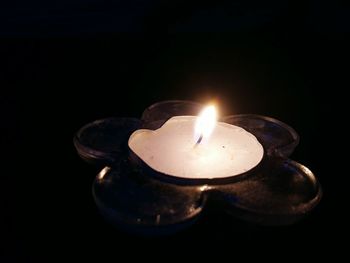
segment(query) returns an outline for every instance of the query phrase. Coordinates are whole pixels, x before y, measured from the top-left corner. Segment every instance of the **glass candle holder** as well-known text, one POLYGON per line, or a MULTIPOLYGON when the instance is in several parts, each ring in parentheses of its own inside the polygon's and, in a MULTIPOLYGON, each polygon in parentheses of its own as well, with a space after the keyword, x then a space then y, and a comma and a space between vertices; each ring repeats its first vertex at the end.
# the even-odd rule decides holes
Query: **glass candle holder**
POLYGON ((100 120, 87 125, 80 129, 74 139, 74 143, 80 156, 85 160, 107 166, 97 175, 93 185, 93 195, 98 208, 103 216, 114 225, 124 230, 136 233, 151 234, 168 234, 184 228, 193 223, 201 214, 204 207, 213 203, 207 200, 214 200, 222 206, 222 211, 242 220, 263 225, 285 225, 294 223, 306 216, 320 201, 322 194, 322 189, 313 173, 306 167, 288 158, 299 143, 299 137, 295 130, 286 124, 273 118, 251 114, 235 115, 223 117, 221 121, 241 127, 254 135, 264 148, 264 157, 257 167, 247 172, 235 176, 219 179, 185 179, 167 175, 156 171, 143 162, 128 148, 127 143, 132 132, 140 128, 158 129, 172 116, 197 115, 203 105, 188 101, 164 101, 152 105, 145 110, 140 120, 127 118, 116 118, 100 120))

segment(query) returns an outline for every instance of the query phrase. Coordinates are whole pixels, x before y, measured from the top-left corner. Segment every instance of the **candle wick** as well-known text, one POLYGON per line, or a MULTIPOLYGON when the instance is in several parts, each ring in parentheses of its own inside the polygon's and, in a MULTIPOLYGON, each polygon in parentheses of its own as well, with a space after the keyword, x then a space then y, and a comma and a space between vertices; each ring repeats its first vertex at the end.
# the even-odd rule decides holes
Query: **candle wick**
POLYGON ((203 138, 203 134, 200 134, 200 136, 197 141, 195 145, 196 145, 200 144, 203 138))

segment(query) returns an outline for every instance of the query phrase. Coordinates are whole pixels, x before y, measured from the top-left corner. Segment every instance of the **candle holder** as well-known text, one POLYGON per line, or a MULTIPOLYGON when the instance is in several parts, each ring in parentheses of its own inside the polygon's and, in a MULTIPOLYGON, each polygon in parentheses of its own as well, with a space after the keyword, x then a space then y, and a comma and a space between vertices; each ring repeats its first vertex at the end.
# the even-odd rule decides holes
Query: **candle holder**
POLYGON ((234 115, 223 117, 220 121, 239 126, 251 133, 255 136, 264 148, 264 156, 261 162, 253 169, 241 174, 226 178, 210 179, 191 179, 174 177, 156 172, 145 164, 129 149, 127 144, 130 136, 134 131, 141 128, 150 129, 160 128, 170 117, 182 115, 198 115, 202 105, 189 101, 171 101, 159 102, 150 106, 144 111, 140 120, 131 118, 111 118, 95 121, 82 127, 74 137, 74 144, 79 155, 88 162, 105 166, 96 177, 93 186, 93 196, 97 206, 102 215, 115 226, 130 232, 149 234, 168 234, 184 228, 193 223, 200 215, 204 207, 211 204, 219 204, 223 211, 237 218, 257 224, 266 225, 286 225, 294 223, 306 216, 320 201, 322 194, 321 187, 313 173, 306 167, 288 158, 299 143, 299 137, 293 128, 282 122, 270 117, 250 114, 234 115))

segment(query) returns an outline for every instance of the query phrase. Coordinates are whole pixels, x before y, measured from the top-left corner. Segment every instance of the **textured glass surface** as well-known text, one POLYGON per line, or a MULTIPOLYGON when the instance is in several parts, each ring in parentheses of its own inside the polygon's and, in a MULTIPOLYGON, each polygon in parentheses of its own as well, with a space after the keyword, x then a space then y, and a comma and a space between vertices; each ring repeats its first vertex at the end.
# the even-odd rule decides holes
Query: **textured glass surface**
POLYGON ((106 167, 97 176, 93 185, 93 195, 96 203, 102 214, 110 221, 118 226, 126 227, 129 231, 136 232, 153 232, 166 233, 175 231, 191 223, 198 217, 204 206, 205 202, 205 196, 201 186, 180 186, 173 184, 168 184, 149 177, 142 172, 142 170, 134 169, 127 165, 122 165, 114 168, 106 167))

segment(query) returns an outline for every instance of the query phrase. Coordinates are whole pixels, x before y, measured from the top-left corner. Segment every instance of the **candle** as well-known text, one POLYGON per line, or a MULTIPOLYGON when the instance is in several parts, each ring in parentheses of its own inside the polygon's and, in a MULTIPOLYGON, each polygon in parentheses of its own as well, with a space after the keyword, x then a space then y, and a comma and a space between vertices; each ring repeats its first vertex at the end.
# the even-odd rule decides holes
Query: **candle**
POLYGON ((156 171, 171 176, 190 179, 210 179, 230 177, 244 173, 250 170, 259 164, 263 157, 264 151, 262 146, 255 136, 240 127, 221 122, 217 122, 215 109, 212 105, 203 110, 200 116, 176 116, 169 119, 163 126, 156 130, 149 130, 143 129, 135 131, 130 137, 128 143, 129 147, 143 162, 156 171))

